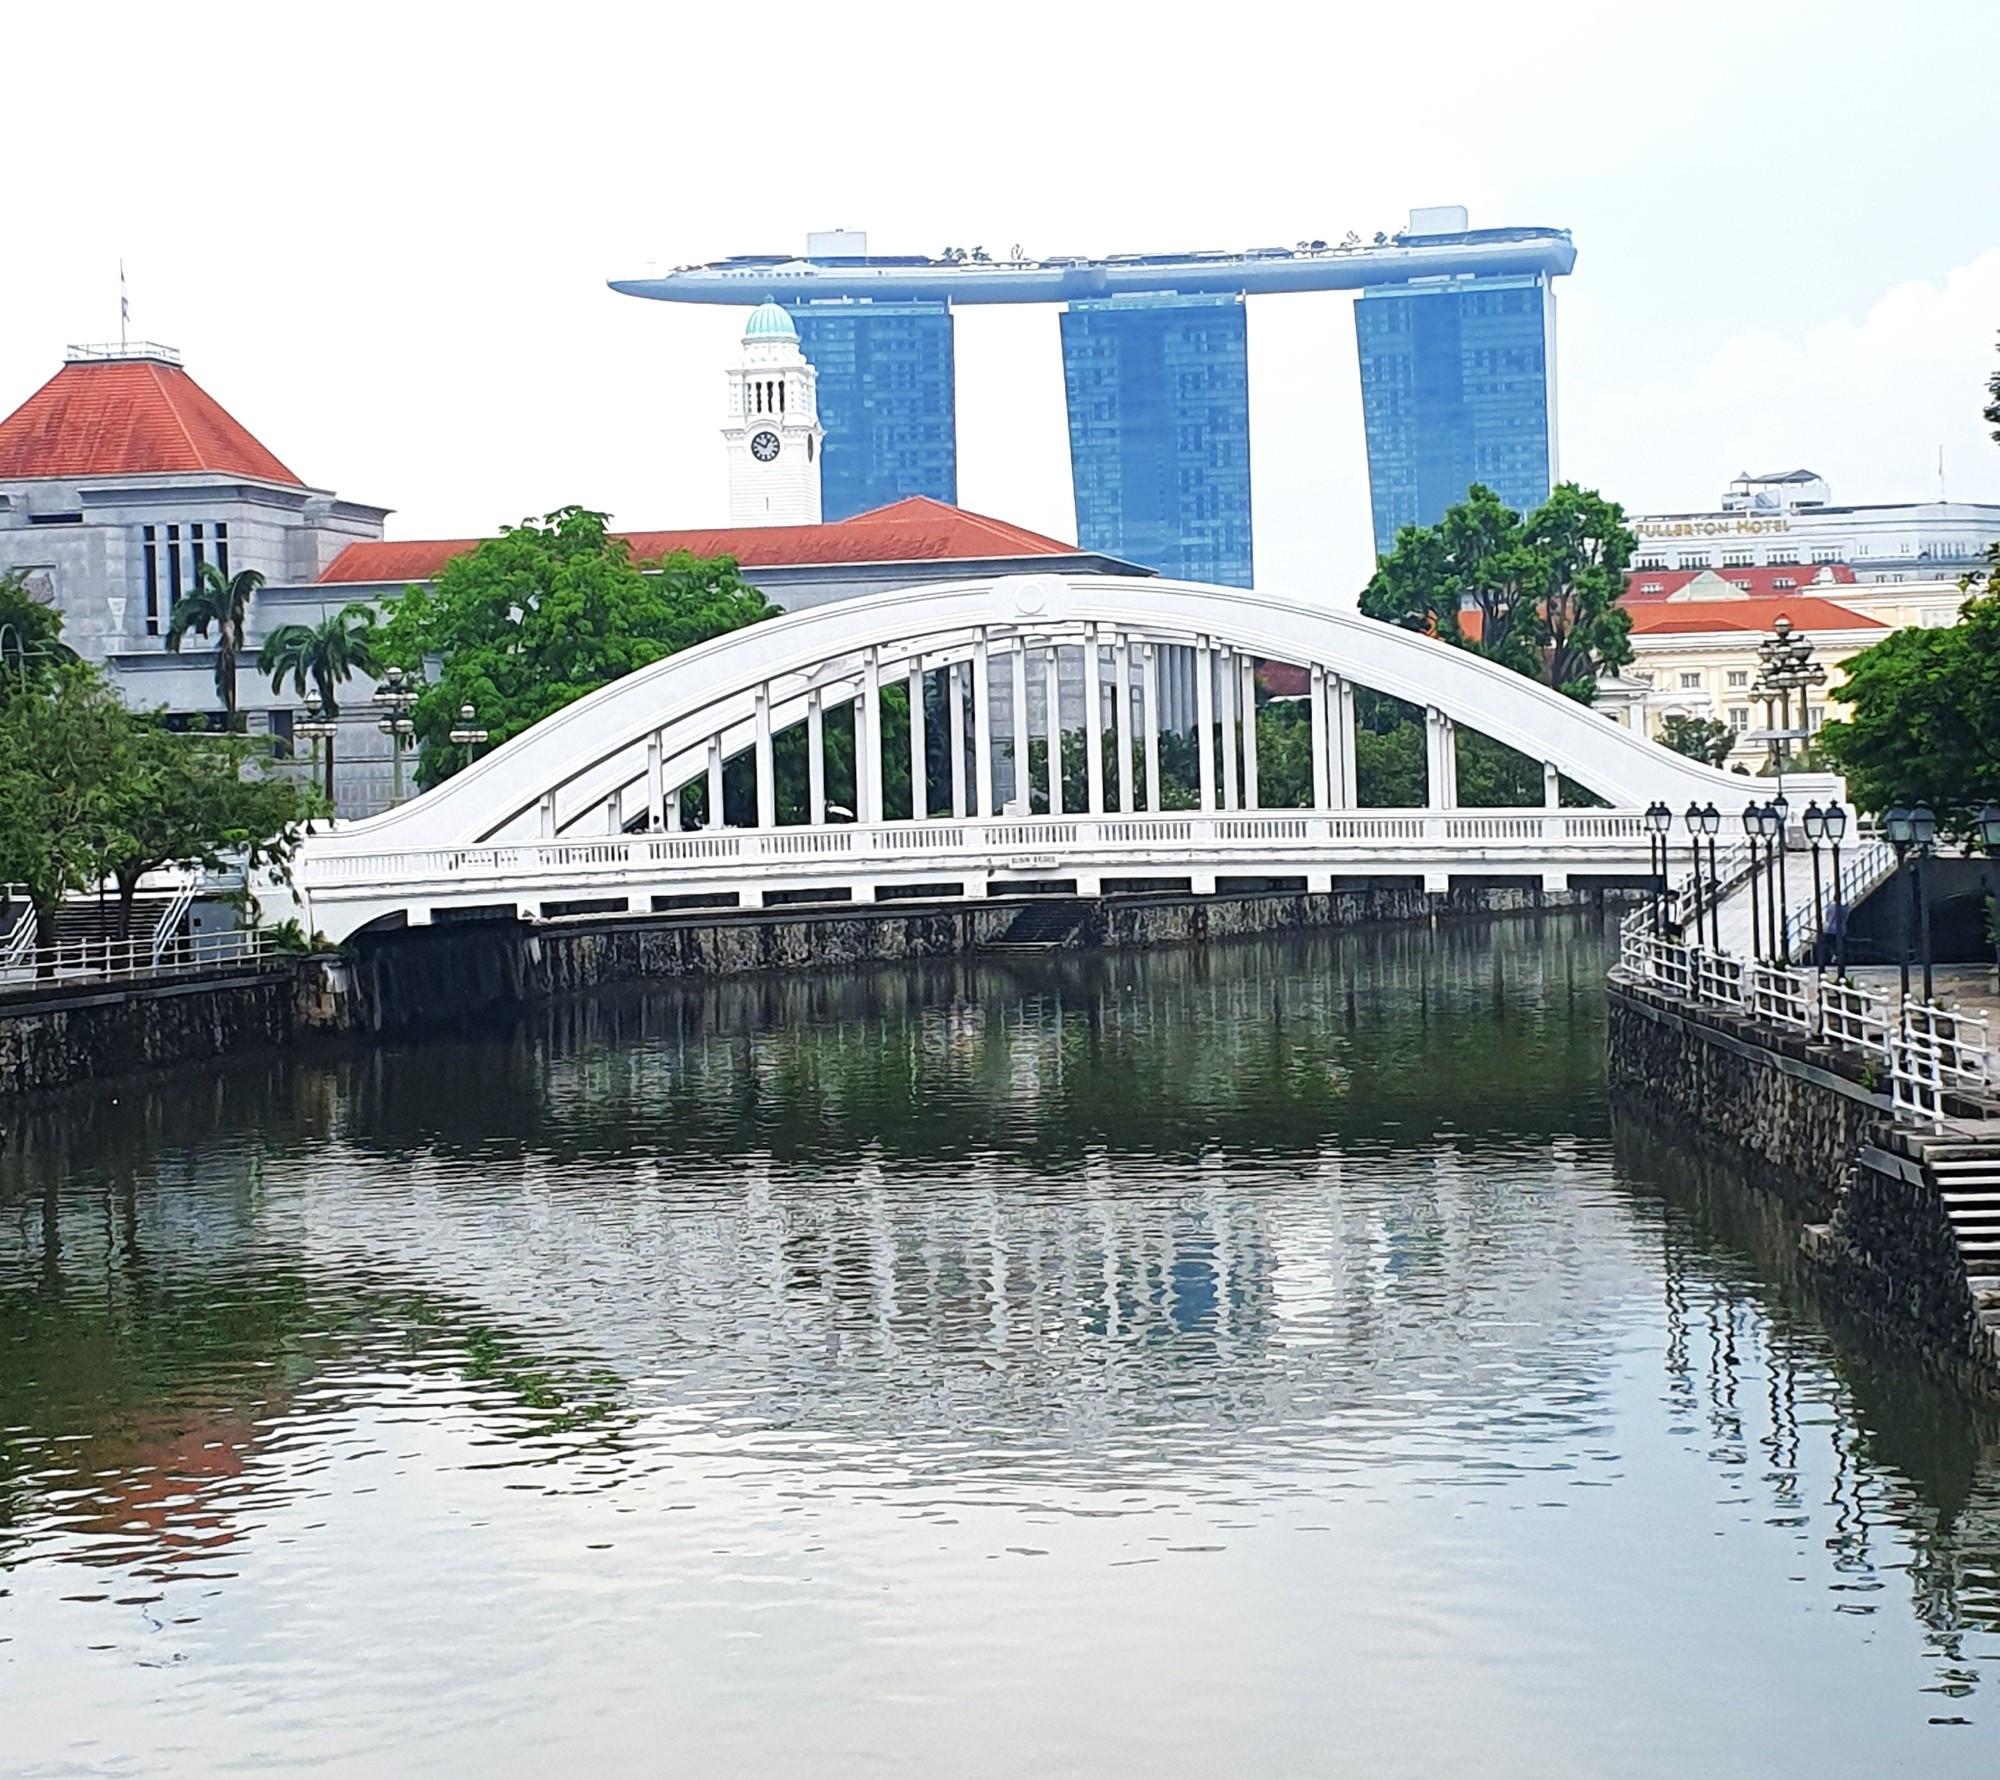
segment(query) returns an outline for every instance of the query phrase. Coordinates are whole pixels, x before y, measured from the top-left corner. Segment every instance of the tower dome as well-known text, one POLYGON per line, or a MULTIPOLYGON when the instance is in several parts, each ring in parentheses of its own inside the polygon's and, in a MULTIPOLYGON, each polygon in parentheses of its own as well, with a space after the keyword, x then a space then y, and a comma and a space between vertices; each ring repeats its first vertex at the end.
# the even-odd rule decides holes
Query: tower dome
POLYGON ((798 335, 796 327, 788 313, 772 299, 768 297, 748 318, 742 338, 747 343, 753 341, 797 341, 798 335))

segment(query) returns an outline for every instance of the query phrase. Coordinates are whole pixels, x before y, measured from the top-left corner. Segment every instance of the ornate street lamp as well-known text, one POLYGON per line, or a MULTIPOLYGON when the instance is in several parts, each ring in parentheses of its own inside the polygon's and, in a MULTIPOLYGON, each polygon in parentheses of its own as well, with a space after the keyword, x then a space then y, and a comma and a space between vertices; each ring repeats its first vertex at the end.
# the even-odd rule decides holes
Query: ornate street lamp
POLYGON ((1694 924, 1695 942, 1698 946, 1702 943, 1705 933, 1704 913, 1706 904, 1701 850, 1702 828, 1702 812, 1699 804, 1691 800, 1682 818, 1688 833, 1693 860, 1694 924))
POLYGON ((1834 943, 1834 964, 1837 976, 1844 976, 1845 962, 1845 938, 1848 914, 1843 883, 1841 861, 1841 846, 1848 824, 1848 813, 1840 803, 1829 801, 1823 812, 1824 833, 1831 850, 1831 865, 1833 884, 1833 906, 1836 929, 1834 943))
POLYGON ((1712 800, 1701 812, 1702 833, 1707 842, 1708 856, 1708 897, 1712 947, 1717 953, 1721 951, 1719 923, 1720 884, 1716 853, 1716 841, 1722 825, 1722 816, 1712 800))
MULTIPOLYGON (((1927 804, 1920 802, 1910 807, 1895 805, 1884 815, 1884 829, 1898 856, 1899 864, 1909 862, 1913 922, 1922 958, 1924 999, 1928 1002, 1933 999, 1933 976, 1927 899, 1923 879, 1923 862, 1935 843, 1936 817, 1927 804)), ((1909 997, 1909 942, 1907 936, 1901 957, 1901 990, 1904 1001, 1909 997)))
POLYGON ((1759 866, 1758 846, 1762 836, 1763 811, 1761 806, 1753 801, 1745 807, 1741 819, 1750 849, 1751 869, 1748 896, 1752 923, 1751 954, 1753 958, 1762 958, 1762 945, 1759 921, 1758 888, 1756 877, 1759 866))
MULTIPOLYGON (((1977 822, 1982 844, 1989 857, 2000 853, 2000 803, 1988 802, 1980 811, 1977 822)), ((2000 905, 1989 886, 1987 896, 1989 921, 1992 925, 1995 954, 1996 979, 2000 981, 2000 905)))
POLYGON ((1666 896, 1667 839, 1672 823, 1672 812, 1662 801, 1656 800, 1644 813, 1649 832, 1649 864, 1652 868, 1654 884, 1654 930, 1656 937, 1663 932, 1666 896))
POLYGON ((1786 878, 1787 824, 1790 813, 1790 806, 1781 787, 1767 807, 1767 833, 1775 850, 1776 868, 1775 882, 1776 912, 1773 928, 1778 963, 1789 965, 1791 961, 1789 934, 1790 914, 1786 878))
POLYGON ((476 707, 470 702, 460 705, 459 724, 447 733, 450 742, 465 749, 465 765, 469 767, 476 758, 478 748, 487 742, 490 732, 485 728, 475 726, 476 707))
MULTIPOLYGON (((317 700, 310 700, 305 703, 302 716, 293 720, 293 736, 295 741, 303 739, 311 741, 315 776, 320 776, 321 742, 330 743, 338 731, 338 724, 324 715, 322 704, 317 700)), ((329 806, 333 801, 333 791, 330 768, 324 776, 324 786, 329 806)))
POLYGON ((385 670, 383 683, 372 702, 390 713, 376 723, 378 730, 391 738, 392 764, 392 808, 403 800, 402 752, 407 741, 414 733, 414 725, 408 714, 421 695, 408 680, 407 671, 399 666, 390 666, 385 670))
POLYGON ((1823 971, 1825 943, 1825 913, 1820 862, 1820 849, 1826 835, 1826 816, 1816 800, 1809 803, 1801 819, 1801 827, 1811 850, 1813 881, 1814 930, 1813 961, 1816 971, 1823 971))

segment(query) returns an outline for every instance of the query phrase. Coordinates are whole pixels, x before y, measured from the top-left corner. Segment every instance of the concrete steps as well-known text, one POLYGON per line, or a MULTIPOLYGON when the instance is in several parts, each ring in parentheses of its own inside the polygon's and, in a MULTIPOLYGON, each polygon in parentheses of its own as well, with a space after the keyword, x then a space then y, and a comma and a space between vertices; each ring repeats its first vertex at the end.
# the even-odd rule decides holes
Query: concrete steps
POLYGON ((1953 1230, 1988 1346, 2000 1353, 2000 1141, 1971 1141, 1944 1139, 1922 1145, 1925 1166, 1936 1183, 1947 1218, 1953 1230))

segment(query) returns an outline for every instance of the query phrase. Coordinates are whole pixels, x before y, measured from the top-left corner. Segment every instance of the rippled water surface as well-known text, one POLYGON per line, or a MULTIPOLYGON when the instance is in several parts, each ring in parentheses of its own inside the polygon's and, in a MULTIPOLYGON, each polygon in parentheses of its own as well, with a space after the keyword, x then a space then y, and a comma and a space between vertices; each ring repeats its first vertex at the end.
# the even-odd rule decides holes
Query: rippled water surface
POLYGON ((1993 1775, 2000 1764, 2000 1432, 1986 1413, 1831 1330, 1793 1276, 1787 1227, 1728 1172, 1606 1106, 1600 933, 1520 924, 1106 958, 987 963, 586 1000, 482 1040, 243 1062, 74 1095, 15 1118, 0 1156, 0 1771, 25 1774, 1203 1775, 1993 1775))

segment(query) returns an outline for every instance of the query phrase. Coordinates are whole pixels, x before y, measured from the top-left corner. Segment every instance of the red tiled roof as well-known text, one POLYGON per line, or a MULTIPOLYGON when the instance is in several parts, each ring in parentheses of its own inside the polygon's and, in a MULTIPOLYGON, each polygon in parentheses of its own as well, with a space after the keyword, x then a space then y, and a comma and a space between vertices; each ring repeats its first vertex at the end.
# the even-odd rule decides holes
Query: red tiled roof
MULTIPOLYGON (((1071 555, 1077 547, 1014 525, 924 497, 913 497, 829 524, 619 533, 641 562, 684 550, 698 557, 731 556, 744 568, 1071 555)), ((433 579, 449 560, 474 548, 484 539, 398 542, 360 542, 345 547, 319 578, 322 583, 412 582, 433 579)))
POLYGON ((1792 582, 1795 589, 1802 591, 1823 574, 1840 584, 1856 584, 1855 572, 1845 564, 1815 565, 1772 565, 1714 569, 1628 570, 1624 599, 1630 604, 1668 599, 1704 573, 1711 573, 1755 597, 1777 597, 1794 590, 1775 586, 1780 579, 1792 582))
POLYGON ((299 479, 179 367, 154 360, 126 359, 69 363, 0 424, 0 479, 119 476, 210 471, 300 486, 299 479))
POLYGON ((1664 601, 1630 602, 1625 608, 1631 616, 1633 636, 1737 632, 1768 633, 1779 616, 1787 617, 1796 629, 1805 632, 1887 630, 1887 625, 1823 598, 1804 596, 1672 603, 1664 601))

